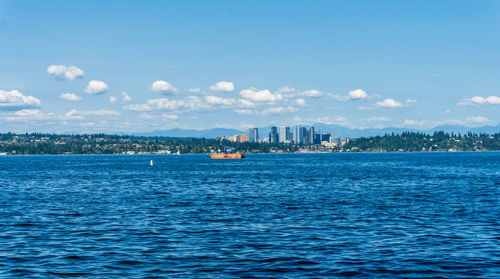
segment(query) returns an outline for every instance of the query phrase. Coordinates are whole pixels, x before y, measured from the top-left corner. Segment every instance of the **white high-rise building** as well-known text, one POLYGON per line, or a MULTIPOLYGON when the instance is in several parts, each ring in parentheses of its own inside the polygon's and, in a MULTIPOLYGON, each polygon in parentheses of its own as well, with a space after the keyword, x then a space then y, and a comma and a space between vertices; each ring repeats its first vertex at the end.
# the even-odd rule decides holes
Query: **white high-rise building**
POLYGON ((290 128, 291 127, 285 126, 281 126, 280 128, 279 141, 282 143, 290 143, 292 139, 291 137, 290 128))

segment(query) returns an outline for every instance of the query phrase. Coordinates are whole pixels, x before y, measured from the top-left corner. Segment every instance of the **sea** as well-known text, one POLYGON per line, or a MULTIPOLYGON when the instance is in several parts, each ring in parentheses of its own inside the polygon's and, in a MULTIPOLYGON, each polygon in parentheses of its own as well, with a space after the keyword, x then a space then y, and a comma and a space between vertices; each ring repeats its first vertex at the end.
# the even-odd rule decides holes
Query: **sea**
POLYGON ((91 278, 364 278, 500 278, 500 152, 452 152, 446 153, 357 153, 315 154, 248 154, 244 160, 211 160, 208 155, 130 155, 0 156, 0 278, 53 278, 68 277, 91 278))

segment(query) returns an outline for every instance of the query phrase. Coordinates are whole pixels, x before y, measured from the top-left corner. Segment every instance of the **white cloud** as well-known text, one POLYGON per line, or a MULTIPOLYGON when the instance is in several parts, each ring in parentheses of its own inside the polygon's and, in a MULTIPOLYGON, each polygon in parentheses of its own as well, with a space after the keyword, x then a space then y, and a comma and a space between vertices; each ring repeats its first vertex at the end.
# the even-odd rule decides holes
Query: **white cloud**
POLYGON ((260 115, 279 114, 283 113, 294 112, 298 110, 294 107, 290 106, 287 107, 282 106, 278 107, 271 107, 260 111, 256 110, 240 109, 236 109, 233 111, 241 115, 260 115))
POLYGON ((201 91, 201 89, 199 88, 192 88, 188 89, 188 92, 193 93, 200 93, 201 91))
POLYGON ((216 96, 205 96, 205 99, 207 103, 212 104, 229 106, 233 105, 235 103, 235 99, 223 98, 216 96))
POLYGON ((96 95, 105 93, 105 92, 109 91, 109 87, 105 82, 96 80, 91 80, 88 84, 84 91, 85 93, 90 94, 96 95))
POLYGON ((158 80, 154 82, 153 82, 151 87, 151 91, 157 93, 177 93, 178 91, 178 89, 173 86, 169 83, 163 80, 158 80))
POLYGON ((407 104, 416 103, 417 103, 417 100, 413 99, 407 99, 406 102, 407 104))
POLYGON ((401 107, 403 106, 400 102, 393 99, 385 99, 385 100, 381 102, 378 102, 377 101, 376 106, 381 107, 385 107, 392 108, 401 107))
POLYGON ((447 109, 443 112, 446 113, 451 113, 451 110, 449 109, 447 109))
POLYGON ((245 99, 238 99, 239 104, 243 107, 250 108, 252 108, 256 106, 252 101, 245 99))
POLYGON ((65 113, 62 117, 61 115, 61 119, 66 120, 83 120, 85 115, 86 116, 103 117, 108 117, 119 116, 120 114, 121 113, 115 111, 102 109, 101 110, 85 111, 81 111, 74 109, 73 109, 65 113))
POLYGON ((53 119, 55 115, 54 113, 47 113, 47 114, 42 112, 38 109, 24 109, 10 114, 10 116, 5 117, 5 120, 10 121, 31 121, 44 120, 53 119))
POLYGON ((50 65, 47 69, 47 73, 53 75, 56 79, 63 80, 73 80, 77 78, 81 78, 84 74, 84 71, 79 68, 75 66, 55 65, 50 65))
POLYGON ((269 90, 259 90, 255 88, 252 87, 252 88, 241 90, 240 93, 241 96, 246 99, 249 99, 256 102, 273 102, 278 101, 283 99, 283 97, 281 93, 272 94, 269 90))
POLYGON ((428 123, 424 120, 415 120, 405 119, 404 121, 404 125, 415 126, 423 126, 427 124, 428 123))
POLYGON ((0 109, 11 109, 32 108, 41 106, 41 101, 36 98, 32 96, 25 95, 17 90, 6 91, 4 90, 0 90, 0 109))
POLYGON ((117 99, 115 96, 110 96, 109 99, 110 102, 113 103, 117 103, 118 100, 117 99))
POLYGON ((210 90, 213 91, 217 91, 230 92, 234 91, 235 87, 233 82, 224 81, 220 81, 215 84, 211 86, 210 85, 210 90))
POLYGON ((241 115, 249 115, 254 114, 254 111, 245 109, 237 109, 233 111, 241 115))
POLYGON ((79 111, 75 109, 73 109, 71 110, 64 114, 65 115, 60 118, 67 120, 73 119, 71 120, 83 120, 83 117, 80 115, 78 115, 79 111))
POLYGON ((296 105, 301 106, 305 106, 307 104, 305 100, 301 98, 295 100, 296 104, 296 105))
POLYGON ((489 119, 485 117, 479 116, 470 116, 472 117, 468 117, 464 120, 467 122, 476 123, 484 123, 489 122, 489 119))
POLYGON ((81 97, 73 93, 62 93, 61 95, 60 93, 60 98, 65 100, 72 101, 78 101, 82 99, 81 97))
POLYGON ((195 96, 189 96, 183 100, 171 100, 167 98, 160 98, 148 100, 146 104, 132 104, 122 107, 126 110, 139 111, 164 110, 192 110, 196 111, 212 109, 208 104, 204 102, 199 98, 195 96))
POLYGON ((389 122, 393 120, 387 117, 369 117, 371 118, 367 118, 366 121, 373 122, 389 122))
POLYGON ((313 90, 309 90, 302 92, 302 95, 308 97, 318 97, 322 96, 322 93, 319 91, 315 89, 311 89, 313 90))
POLYGON ((102 109, 100 110, 86 111, 82 111, 81 113, 82 115, 99 116, 119 116, 120 114, 119 112, 111 110, 102 109))
POLYGON ((139 116, 139 118, 149 120, 159 119, 166 120, 177 120, 179 117, 177 115, 171 114, 165 114, 157 115, 146 113, 141 113, 139 116))
POLYGON ((475 105, 492 104, 496 104, 494 105, 500 104, 500 97, 496 96, 483 97, 479 96, 475 96, 471 98, 467 98, 461 99, 463 100, 457 104, 463 106, 471 105, 475 105))
POLYGON ((264 115, 271 114, 279 114, 283 113, 292 112, 296 111, 297 109, 291 106, 287 106, 289 107, 272 107, 261 111, 260 114, 264 115))
POLYGON ((333 119, 329 117, 322 117, 314 119, 306 119, 314 123, 320 123, 327 124, 331 125, 334 124, 342 126, 347 126, 350 124, 346 118, 342 116, 337 116, 333 118, 333 119))
POLYGON ((356 89, 356 90, 349 91, 348 95, 347 96, 343 96, 336 94, 329 94, 329 96, 330 96, 337 101, 342 101, 359 100, 363 100, 371 98, 364 90, 360 89, 356 89))
POLYGON ((178 115, 168 114, 163 114, 160 116, 164 119, 172 120, 176 120, 180 117, 178 115))
POLYGON ((360 89, 355 89, 357 90, 350 91, 348 97, 348 99, 352 100, 367 99, 368 97, 368 95, 364 90, 360 89))
POLYGON ((282 88, 279 88, 277 92, 280 93, 291 93, 296 92, 296 89, 288 86, 286 86, 282 88))
POLYGON ((158 98, 156 99, 148 100, 147 103, 149 105, 153 108, 155 108, 159 110, 175 110, 186 107, 186 102, 183 100, 170 100, 167 98, 158 98))
POLYGON ((152 109, 150 105, 146 104, 130 104, 125 106, 122 108, 126 110, 137 111, 151 111, 152 109))
POLYGON ((132 100, 132 98, 127 94, 128 93, 124 91, 123 93, 122 91, 123 102, 131 102, 132 100))

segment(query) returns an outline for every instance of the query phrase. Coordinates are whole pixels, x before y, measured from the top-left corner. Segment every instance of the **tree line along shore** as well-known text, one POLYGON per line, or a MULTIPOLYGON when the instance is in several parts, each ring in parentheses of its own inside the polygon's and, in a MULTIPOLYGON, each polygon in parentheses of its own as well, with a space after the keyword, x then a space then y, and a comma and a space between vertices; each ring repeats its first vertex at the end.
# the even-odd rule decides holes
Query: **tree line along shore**
POLYGON ((203 154, 219 152, 226 147, 231 147, 246 153, 295 153, 300 152, 304 153, 311 152, 401 152, 464 151, 500 151, 500 133, 492 134, 456 134, 439 131, 432 134, 428 134, 412 132, 406 132, 399 134, 388 134, 381 136, 354 138, 347 142, 337 145, 286 144, 282 143, 275 144, 263 143, 235 142, 222 139, 188 138, 154 137, 126 136, 118 135, 96 134, 64 135, 36 133, 22 134, 6 133, 0 134, 0 155, 33 155, 56 154, 173 154, 177 153, 186 154, 203 154))

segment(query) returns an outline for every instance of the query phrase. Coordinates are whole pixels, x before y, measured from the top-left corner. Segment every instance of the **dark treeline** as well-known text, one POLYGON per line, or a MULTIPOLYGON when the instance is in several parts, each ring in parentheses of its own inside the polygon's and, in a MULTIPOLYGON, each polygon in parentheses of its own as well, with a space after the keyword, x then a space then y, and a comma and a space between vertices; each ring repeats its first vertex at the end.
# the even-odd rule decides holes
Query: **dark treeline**
POLYGON ((344 150, 359 151, 384 151, 388 152, 399 151, 443 151, 448 150, 465 151, 488 150, 500 150, 500 132, 492 135, 484 134, 477 134, 469 133, 464 135, 451 133, 451 134, 440 131, 432 134, 433 135, 413 132, 405 132, 401 134, 387 134, 383 136, 365 137, 354 139, 344 146, 344 150))
POLYGON ((148 137, 124 136, 100 134, 64 135, 34 133, 26 134, 19 134, 7 133, 5 134, 0 134, 0 153, 9 154, 120 154, 143 153, 174 153, 178 152, 183 153, 204 153, 217 152, 224 149, 224 147, 232 147, 244 152, 261 152, 266 153, 278 147, 288 152, 292 152, 296 150, 293 146, 289 146, 271 145, 263 143, 241 143, 224 140, 197 138, 148 137))
POLYGON ((465 151, 488 150, 500 150, 500 133, 492 135, 470 133, 462 135, 450 134, 443 132, 436 132, 432 135, 412 132, 407 132, 400 134, 387 134, 383 136, 367 137, 352 139, 345 145, 329 146, 325 147, 318 145, 305 145, 231 142, 226 140, 198 138, 146 137, 127 136, 98 134, 64 135, 34 133, 28 134, 16 134, 10 133, 0 134, 0 154, 126 154, 149 153, 167 154, 179 152, 183 154, 190 153, 205 153, 218 152, 227 147, 232 147, 246 153, 291 152, 310 150, 328 152, 371 152, 375 151, 382 152, 405 151, 465 151))

